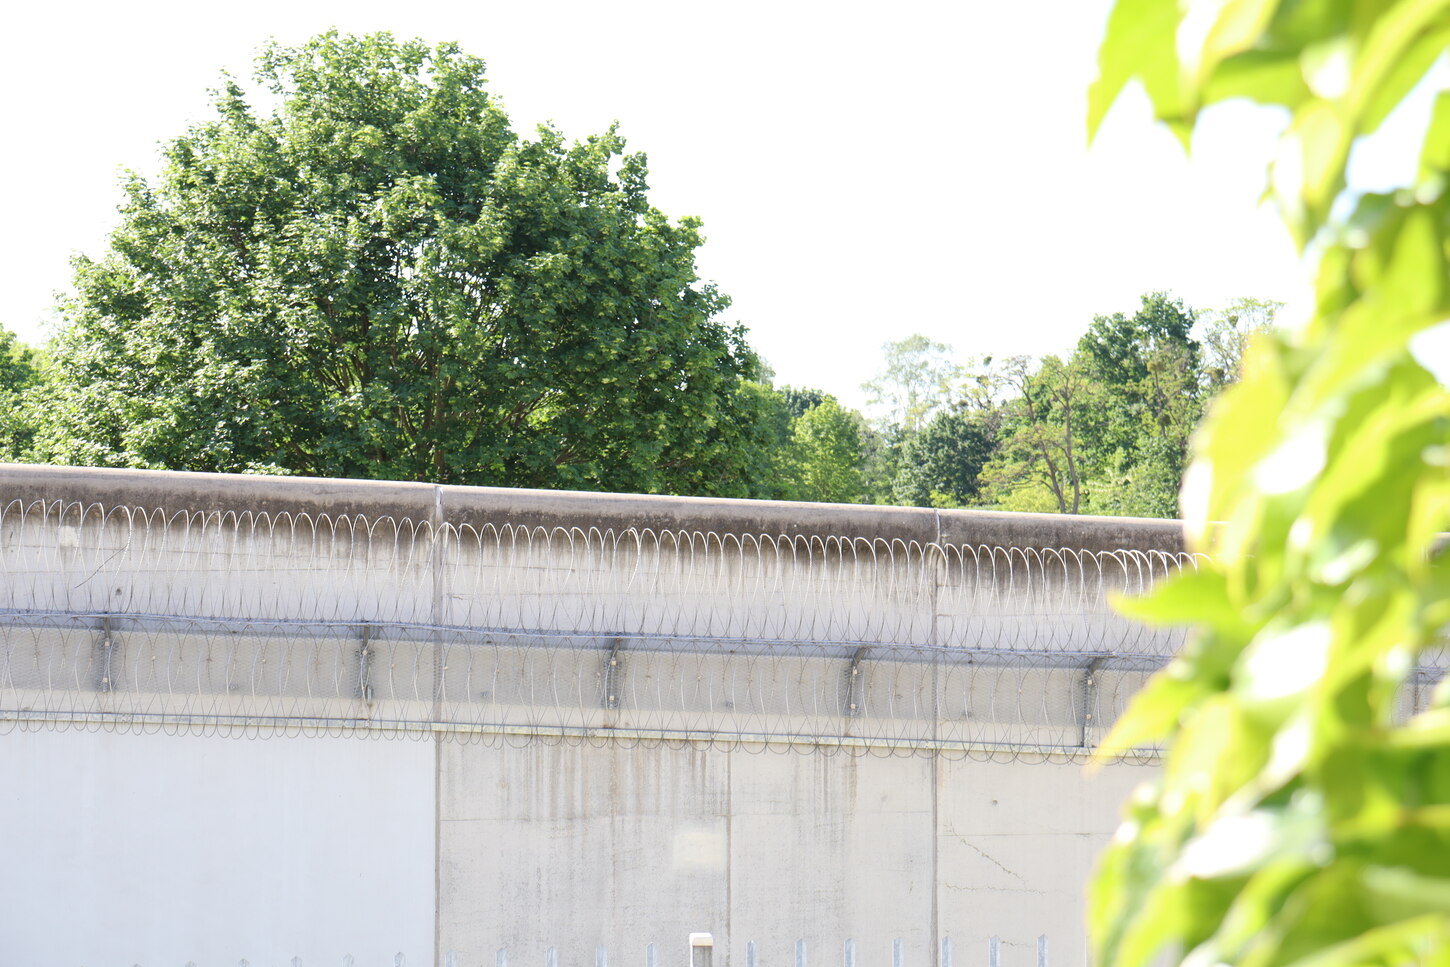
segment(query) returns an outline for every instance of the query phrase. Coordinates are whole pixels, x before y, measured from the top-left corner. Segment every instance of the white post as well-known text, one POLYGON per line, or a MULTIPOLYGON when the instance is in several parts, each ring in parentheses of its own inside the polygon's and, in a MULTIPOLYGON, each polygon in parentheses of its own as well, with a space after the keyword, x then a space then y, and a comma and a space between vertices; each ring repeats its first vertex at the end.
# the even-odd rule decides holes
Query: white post
POLYGON ((689 967, 712 967, 713 943, 713 936, 709 933, 690 933, 689 938, 689 946, 690 950, 689 967))

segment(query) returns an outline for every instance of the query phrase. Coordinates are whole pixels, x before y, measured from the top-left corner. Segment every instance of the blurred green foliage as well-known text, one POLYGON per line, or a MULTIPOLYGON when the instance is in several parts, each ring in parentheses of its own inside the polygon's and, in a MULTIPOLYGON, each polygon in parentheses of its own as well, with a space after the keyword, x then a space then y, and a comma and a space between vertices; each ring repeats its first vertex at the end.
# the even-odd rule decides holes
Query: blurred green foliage
POLYGON ((1206 555, 1197 568, 1123 608, 1145 620, 1195 626, 1187 649, 1138 697, 1109 740, 1113 748, 1171 739, 1161 776, 1131 804, 1121 833, 1105 855, 1090 907, 1098 963, 1136 967, 1174 956, 1194 965, 1450 964, 1450 695, 1442 685, 1419 715, 1407 711, 1427 648, 1443 668, 1450 615, 1450 554, 1435 549, 1450 515, 1450 91, 1434 97, 1414 178, 1394 192, 1348 191, 1345 170, 1354 152, 1450 48, 1450 2, 1440 0, 1230 0, 1182 5, 1176 0, 1119 0, 1110 19, 1089 101, 1092 131, 1128 81, 1142 82, 1160 119, 1188 144, 1201 108, 1238 96, 1286 109, 1290 118, 1268 182, 1292 236, 1318 260, 1314 317, 1299 329, 1258 335, 1243 361, 1243 378, 1216 399, 1195 439, 1183 503, 1191 546, 1206 555))

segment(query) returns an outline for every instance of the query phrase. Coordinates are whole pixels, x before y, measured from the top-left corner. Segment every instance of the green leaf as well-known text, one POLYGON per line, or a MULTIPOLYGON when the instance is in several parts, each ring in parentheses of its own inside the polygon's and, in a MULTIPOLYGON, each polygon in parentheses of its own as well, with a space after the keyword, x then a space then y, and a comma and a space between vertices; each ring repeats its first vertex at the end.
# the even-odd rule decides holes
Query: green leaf
POLYGON ((1129 81, 1136 77, 1142 81, 1160 117, 1173 110, 1179 69, 1173 40, 1180 16, 1176 0, 1123 0, 1115 5, 1109 19, 1105 38, 1099 50, 1098 76, 1088 91, 1088 131, 1089 141, 1096 135, 1109 109, 1129 81))

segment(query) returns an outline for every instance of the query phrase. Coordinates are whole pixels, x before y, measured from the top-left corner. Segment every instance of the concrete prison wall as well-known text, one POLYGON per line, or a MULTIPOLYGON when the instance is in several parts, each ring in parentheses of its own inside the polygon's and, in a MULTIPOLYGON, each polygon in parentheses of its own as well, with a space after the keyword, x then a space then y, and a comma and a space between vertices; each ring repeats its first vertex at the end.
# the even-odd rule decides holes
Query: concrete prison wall
POLYGON ((1029 963, 1044 935, 1052 963, 1083 963, 1083 882, 1125 795, 1155 758, 1147 749, 1088 777, 1081 764, 1132 693, 1179 645, 1175 634, 1135 627, 1110 611, 1108 594, 1139 591, 1191 560, 1172 522, 449 487, 415 484, 0 466, 0 767, 10 779, 0 790, 0 961, 55 964, 312 963, 430 963, 544 965, 549 946, 563 965, 586 965, 602 946, 616 964, 643 962, 650 941, 662 966, 681 962, 689 932, 711 931, 723 967, 836 962, 848 937, 860 962, 888 963, 897 939, 904 964, 980 963, 993 936, 1006 963, 1029 963))

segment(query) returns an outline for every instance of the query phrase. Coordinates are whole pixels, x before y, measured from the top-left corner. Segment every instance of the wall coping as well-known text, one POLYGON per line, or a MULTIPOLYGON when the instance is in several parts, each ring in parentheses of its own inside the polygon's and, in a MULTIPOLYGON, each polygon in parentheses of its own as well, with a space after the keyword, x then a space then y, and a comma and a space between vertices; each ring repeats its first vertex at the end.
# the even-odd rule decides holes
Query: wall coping
POLYGON ((1041 550, 1063 548, 1094 552, 1133 550, 1177 554, 1183 551, 1182 522, 1169 520, 920 508, 443 485, 427 483, 13 464, 0 463, 0 509, 16 501, 27 505, 37 502, 196 513, 239 512, 407 520, 418 524, 447 522, 456 526, 493 524, 551 528, 645 529, 791 537, 834 537, 925 544, 1001 546, 1041 550))

